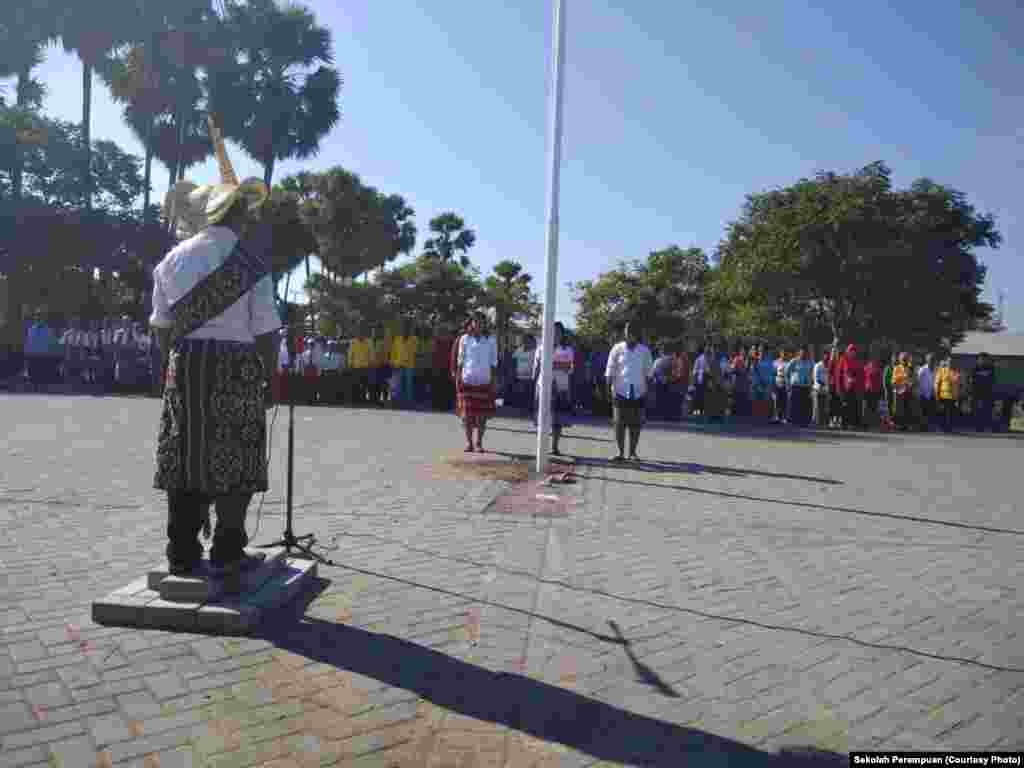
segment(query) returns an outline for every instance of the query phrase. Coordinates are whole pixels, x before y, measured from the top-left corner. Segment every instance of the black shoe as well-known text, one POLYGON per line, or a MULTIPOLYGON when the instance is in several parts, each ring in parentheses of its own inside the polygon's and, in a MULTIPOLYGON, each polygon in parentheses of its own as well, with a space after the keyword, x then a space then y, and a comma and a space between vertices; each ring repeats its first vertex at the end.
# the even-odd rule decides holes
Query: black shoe
POLYGON ((171 564, 169 568, 169 574, 173 576, 186 576, 196 574, 200 567, 202 560, 198 560, 194 562, 186 564, 171 564))
POLYGON ((625 457, 622 455, 617 455, 611 459, 612 462, 617 463, 621 463, 625 461, 625 457))
POLYGON ((262 565, 266 558, 265 553, 260 553, 252 554, 244 553, 240 559, 227 563, 223 563, 211 561, 211 571, 215 574, 223 574, 233 572, 242 572, 252 570, 262 565))

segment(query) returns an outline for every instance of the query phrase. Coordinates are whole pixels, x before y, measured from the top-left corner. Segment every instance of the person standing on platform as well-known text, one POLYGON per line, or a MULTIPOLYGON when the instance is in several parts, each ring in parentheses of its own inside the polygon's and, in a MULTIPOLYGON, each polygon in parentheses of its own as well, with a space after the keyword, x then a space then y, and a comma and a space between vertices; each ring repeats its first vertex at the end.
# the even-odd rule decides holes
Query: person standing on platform
POLYGON ((613 404, 613 419, 618 453, 612 460, 616 462, 626 461, 625 441, 627 430, 629 434, 629 459, 638 460, 637 450, 641 432, 645 421, 648 384, 653 372, 653 359, 649 348, 641 342, 641 335, 637 324, 631 323, 625 326, 624 340, 615 345, 610 351, 605 373, 610 399, 613 404))
POLYGON ((215 502, 217 521, 209 560, 215 572, 223 575, 225 592, 239 592, 241 572, 261 562, 263 557, 245 554, 247 539, 245 519, 253 494, 268 490, 266 407, 271 407, 270 384, 276 356, 277 331, 281 326, 274 295, 269 252, 270 233, 245 234, 252 214, 270 195, 264 182, 252 178, 239 184, 228 161, 221 137, 212 119, 209 126, 225 183, 203 187, 180 181, 167 195, 166 217, 198 233, 178 244, 153 270, 153 311, 149 321, 157 335, 165 365, 166 379, 157 445, 154 487, 168 494, 167 556, 172 574, 192 573, 202 560, 203 546, 198 540, 210 504, 215 502))

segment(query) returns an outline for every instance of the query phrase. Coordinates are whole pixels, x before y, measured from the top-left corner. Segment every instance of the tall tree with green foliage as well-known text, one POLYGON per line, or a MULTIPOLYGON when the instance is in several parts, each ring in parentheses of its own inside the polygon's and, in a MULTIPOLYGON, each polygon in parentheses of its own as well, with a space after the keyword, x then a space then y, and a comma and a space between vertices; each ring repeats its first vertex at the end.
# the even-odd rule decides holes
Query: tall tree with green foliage
POLYGON ((737 318, 770 320, 774 327, 786 327, 810 342, 887 339, 923 347, 956 344, 973 322, 988 316, 993 308, 979 300, 985 273, 973 250, 981 246, 996 248, 1002 240, 990 215, 977 213, 963 194, 923 178, 904 191, 893 189, 889 167, 875 162, 851 174, 822 173, 783 189, 749 196, 738 221, 732 223, 719 249, 721 275, 715 280, 712 304, 720 310, 735 308, 723 318, 735 331, 737 318))
POLYGON ((334 67, 330 30, 317 24, 313 11, 296 3, 280 5, 274 0, 225 0, 225 42, 232 47, 230 58, 208 75, 206 87, 212 108, 222 119, 225 136, 235 141, 264 168, 264 181, 270 186, 277 161, 293 158, 305 159, 317 154, 321 142, 340 119, 338 100, 342 79, 334 67))
POLYGON ((444 263, 456 261, 464 268, 469 267, 471 262, 467 253, 475 245, 476 235, 472 229, 466 228, 464 220, 454 212, 447 212, 434 217, 429 224, 429 229, 433 236, 425 241, 423 255, 427 257, 444 263))
POLYGON ((93 74, 96 68, 103 66, 109 53, 120 43, 128 41, 134 32, 133 23, 136 19, 133 9, 124 3, 113 0, 91 0, 87 3, 68 3, 59 11, 57 21, 57 32, 66 51, 77 55, 82 65, 82 117, 81 121, 82 145, 81 172, 84 199, 87 209, 92 207, 91 115, 93 74))
POLYGON ((706 329, 703 302, 704 290, 710 274, 708 259, 700 248, 683 249, 674 245, 650 254, 646 261, 621 262, 617 268, 600 275, 594 280, 578 282, 572 286, 577 305, 577 331, 581 337, 595 343, 606 343, 618 334, 624 324, 630 321, 640 321, 652 342, 677 341, 688 335, 702 335, 706 329))
POLYGON ((493 273, 484 280, 482 300, 484 305, 495 309, 496 338, 500 357, 507 353, 512 322, 519 318, 534 322, 539 318, 541 306, 536 295, 531 289, 532 275, 523 271, 523 266, 516 261, 504 260, 493 266, 493 273))

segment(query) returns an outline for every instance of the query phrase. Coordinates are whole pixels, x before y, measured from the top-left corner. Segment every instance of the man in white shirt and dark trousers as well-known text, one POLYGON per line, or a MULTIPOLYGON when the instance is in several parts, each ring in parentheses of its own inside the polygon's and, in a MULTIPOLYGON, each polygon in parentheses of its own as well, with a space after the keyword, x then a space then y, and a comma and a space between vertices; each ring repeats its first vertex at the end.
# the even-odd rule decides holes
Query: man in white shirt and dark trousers
POLYGON ((155 329, 166 364, 164 395, 157 445, 154 487, 168 492, 168 557, 171 573, 184 574, 195 570, 202 562, 203 548, 197 537, 201 529, 208 529, 209 504, 216 504, 217 522, 209 559, 214 572, 223 575, 225 592, 237 592, 241 586, 240 572, 259 563, 263 557, 246 554, 245 516, 253 495, 268 490, 266 407, 271 406, 270 384, 277 357, 277 331, 281 325, 275 302, 269 255, 270 232, 245 235, 249 216, 268 198, 267 186, 255 178, 239 183, 227 159, 222 139, 212 119, 209 126, 225 183, 201 187, 180 181, 168 195, 167 216, 191 236, 172 250, 154 270, 153 311, 149 324, 155 329))
POLYGON ((613 404, 613 417, 618 453, 612 460, 619 463, 625 460, 625 433, 629 431, 630 460, 638 460, 637 449, 641 430, 645 420, 646 400, 648 389, 648 381, 653 374, 653 359, 649 348, 640 342, 640 331, 634 322, 625 327, 625 340, 615 345, 610 351, 605 376, 609 386, 610 398, 613 404))

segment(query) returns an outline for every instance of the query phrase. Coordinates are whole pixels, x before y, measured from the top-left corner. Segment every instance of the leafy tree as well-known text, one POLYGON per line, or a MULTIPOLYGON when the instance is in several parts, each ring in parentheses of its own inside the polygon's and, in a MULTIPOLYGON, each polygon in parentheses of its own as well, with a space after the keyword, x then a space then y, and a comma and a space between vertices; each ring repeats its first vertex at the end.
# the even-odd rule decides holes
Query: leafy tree
MULTIPOLYGON (((317 242, 317 251, 325 271, 333 279, 352 278, 373 268, 382 267, 404 253, 408 253, 415 245, 416 229, 412 219, 414 212, 399 195, 385 195, 372 187, 364 185, 358 176, 339 167, 318 174, 302 173, 282 180, 281 187, 296 199, 304 217, 317 242)), ((307 282, 310 277, 307 261, 307 282)))
POLYGON ((475 244, 476 236, 474 231, 466 228, 464 220, 453 212, 446 212, 432 219, 428 225, 434 236, 428 239, 424 245, 424 256, 443 262, 453 262, 458 254, 458 263, 464 268, 469 267, 471 262, 467 254, 469 250, 475 244))
MULTIPOLYGON (((24 148, 23 171, 25 192, 46 204, 61 209, 88 207, 87 189, 93 189, 100 209, 117 212, 125 212, 132 208, 142 189, 139 158, 122 151, 115 143, 108 141, 95 141, 90 155, 91 165, 87 188, 84 184, 80 170, 80 161, 84 139, 80 125, 40 117, 36 120, 38 128, 46 137, 46 142, 24 148)), ((9 180, 9 169, 0 169, 0 187, 5 187, 5 175, 9 180)))
POLYGON ((320 143, 340 119, 338 100, 342 80, 332 65, 331 36, 329 30, 317 24, 313 12, 297 3, 281 6, 273 0, 226 1, 224 22, 232 50, 230 60, 226 60, 207 77, 206 85, 212 107, 222 118, 225 136, 235 140, 264 167, 264 181, 270 185, 276 162, 294 157, 302 159, 314 156, 318 151, 320 143))
POLYGON ((3 4, 0 8, 0 79, 15 77, 15 110, 5 107, 7 124, 14 127, 14 140, 10 147, 11 188, 10 193, 15 200, 20 200, 22 193, 22 147, 40 139, 32 132, 32 119, 41 105, 45 90, 44 86, 32 76, 32 71, 43 61, 45 48, 56 36, 55 16, 48 0, 35 0, 29 3, 16 2, 3 4))
POLYGON ((593 342, 607 342, 629 320, 641 320, 650 340, 656 342, 679 340, 688 334, 704 333, 703 293, 710 274, 707 257, 700 248, 683 249, 674 245, 658 251, 651 252, 646 261, 621 262, 617 268, 601 275, 595 280, 581 282, 571 286, 578 304, 577 327, 580 336, 593 342))
POLYGON ((500 356, 506 353, 512 322, 519 317, 535 323, 540 314, 541 308, 536 295, 531 291, 532 275, 524 272, 521 263, 504 259, 493 267, 493 275, 487 277, 484 282, 483 305, 495 308, 496 324, 496 336, 500 356))
POLYGON ((963 194, 923 178, 906 190, 893 190, 889 168, 876 162, 852 174, 822 173, 781 190, 748 196, 740 219, 732 224, 719 248, 721 275, 715 282, 714 304, 732 330, 767 320, 771 327, 797 331, 807 342, 887 338, 922 347, 956 343, 973 321, 989 316, 992 308, 979 300, 985 272, 972 250, 981 246, 998 247, 1001 239, 991 216, 976 213, 963 194), (731 303, 736 309, 730 319, 723 309, 731 303))

